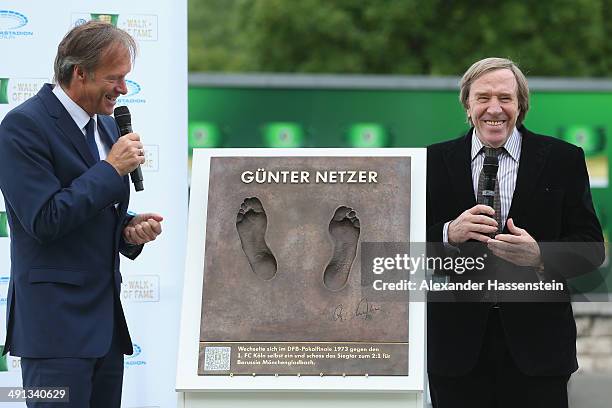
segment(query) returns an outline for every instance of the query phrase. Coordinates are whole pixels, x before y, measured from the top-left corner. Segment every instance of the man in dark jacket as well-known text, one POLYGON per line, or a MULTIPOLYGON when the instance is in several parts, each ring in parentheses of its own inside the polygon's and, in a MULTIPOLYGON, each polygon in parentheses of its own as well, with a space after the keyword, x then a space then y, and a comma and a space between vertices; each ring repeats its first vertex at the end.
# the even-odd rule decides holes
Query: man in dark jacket
MULTIPOLYGON (((428 147, 427 182, 428 202, 427 241, 442 243, 448 251, 461 251, 463 246, 475 241, 489 252, 488 268, 499 268, 501 275, 520 277, 520 281, 543 282, 566 282, 567 278, 591 271, 601 264, 604 255, 602 231, 593 208, 583 150, 554 138, 533 134, 522 125, 529 108, 529 92, 526 79, 518 67, 508 59, 488 58, 474 63, 463 76, 460 86, 460 98, 472 127, 464 137, 428 147), (490 158, 498 167, 494 192, 496 207, 476 203, 482 194, 483 163, 490 158)), ((432 400, 435 408, 482 407, 567 407, 567 381, 576 368, 576 329, 569 301, 527 302, 496 293, 485 293, 480 302, 429 302, 428 307, 428 370, 432 400)))

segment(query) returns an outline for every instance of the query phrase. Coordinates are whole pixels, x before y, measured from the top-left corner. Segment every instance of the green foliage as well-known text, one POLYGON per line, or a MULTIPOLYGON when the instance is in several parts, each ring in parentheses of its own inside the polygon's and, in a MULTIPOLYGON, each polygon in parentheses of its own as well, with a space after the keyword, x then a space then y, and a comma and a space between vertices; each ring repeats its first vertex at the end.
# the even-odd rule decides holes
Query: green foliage
POLYGON ((238 21, 239 16, 237 12, 235 0, 188 0, 188 35, 189 71, 240 71, 248 68, 244 61, 247 56, 246 50, 242 48, 240 43, 242 38, 238 21))
POLYGON ((474 61, 489 56, 499 56, 514 59, 530 76, 606 76, 612 74, 612 0, 553 0, 538 2, 519 0, 495 1, 485 0, 194 0, 189 0, 189 66, 191 70, 206 71, 290 72, 299 73, 354 73, 432 75, 459 75, 474 61))

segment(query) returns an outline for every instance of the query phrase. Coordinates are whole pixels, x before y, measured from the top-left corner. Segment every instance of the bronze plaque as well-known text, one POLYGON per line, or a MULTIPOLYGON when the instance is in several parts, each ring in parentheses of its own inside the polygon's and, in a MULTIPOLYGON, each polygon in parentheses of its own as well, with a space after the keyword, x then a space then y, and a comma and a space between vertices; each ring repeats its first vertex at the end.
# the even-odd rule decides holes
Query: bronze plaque
POLYGON ((198 374, 333 375, 408 375, 408 300, 374 301, 363 296, 361 284, 360 242, 410 242, 410 157, 212 157, 211 161, 208 194, 204 277, 200 332, 200 353, 198 374), (255 344, 261 351, 253 351, 255 344))

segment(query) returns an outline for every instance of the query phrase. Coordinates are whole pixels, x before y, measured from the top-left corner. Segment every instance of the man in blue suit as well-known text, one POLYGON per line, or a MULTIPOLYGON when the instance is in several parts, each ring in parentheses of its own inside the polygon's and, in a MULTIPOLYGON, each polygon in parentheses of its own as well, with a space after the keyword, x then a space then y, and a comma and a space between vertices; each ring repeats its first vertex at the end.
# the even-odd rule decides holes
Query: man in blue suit
POLYGON ((143 146, 138 135, 131 133, 121 137, 111 115, 118 96, 127 93, 125 78, 130 71, 136 49, 135 41, 126 32, 106 23, 90 22, 72 29, 59 44, 54 67, 56 85, 45 84, 38 94, 8 113, 0 125, 0 187, 5 199, 11 233, 11 272, 7 308, 7 336, 4 351, 20 357, 24 387, 69 387, 70 402, 53 404, 28 401, 28 407, 120 407, 123 370, 123 354, 132 354, 132 345, 120 301, 119 252, 132 260, 141 252, 143 244, 155 239, 161 232, 162 217, 156 214, 128 215, 129 187, 127 174, 144 162, 143 146))

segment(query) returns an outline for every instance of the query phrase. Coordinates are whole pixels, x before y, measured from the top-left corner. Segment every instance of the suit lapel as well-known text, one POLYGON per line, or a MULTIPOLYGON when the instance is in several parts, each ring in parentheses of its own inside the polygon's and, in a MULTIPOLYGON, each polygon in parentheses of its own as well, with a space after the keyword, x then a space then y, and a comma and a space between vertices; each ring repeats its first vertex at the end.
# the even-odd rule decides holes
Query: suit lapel
POLYGON ((522 126, 519 130, 523 137, 516 184, 509 213, 508 218, 516 217, 526 210, 530 200, 533 196, 534 191, 539 179, 549 152, 549 145, 540 142, 534 135, 522 126))
POLYGON ((454 192, 453 197, 457 199, 456 207, 464 209, 470 208, 476 205, 473 189, 471 170, 471 141, 472 129, 462 139, 458 139, 456 143, 445 152, 444 159, 454 192))
POLYGON ((57 120, 58 126, 74 146, 81 156, 90 167, 94 165, 96 162, 91 153, 88 147, 85 137, 72 118, 65 109, 57 120))
POLYGON ((88 147, 84 134, 78 127, 68 112, 57 98, 52 92, 54 86, 50 84, 45 84, 41 89, 37 95, 42 101, 46 107, 50 115, 55 118, 58 126, 67 139, 72 143, 81 157, 90 167, 94 165, 95 161, 88 147))

